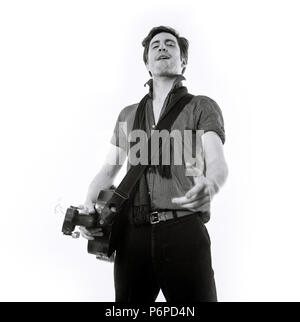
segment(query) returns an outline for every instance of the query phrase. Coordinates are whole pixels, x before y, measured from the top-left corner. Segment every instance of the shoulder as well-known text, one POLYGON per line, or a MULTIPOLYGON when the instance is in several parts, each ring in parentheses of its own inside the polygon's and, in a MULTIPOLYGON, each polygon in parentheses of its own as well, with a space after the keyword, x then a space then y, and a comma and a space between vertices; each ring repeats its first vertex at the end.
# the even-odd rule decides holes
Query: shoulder
POLYGON ((205 108, 205 107, 209 105, 212 106, 220 108, 216 102, 216 101, 209 97, 204 95, 194 95, 193 99, 192 100, 197 106, 205 108))
POLYGON ((204 133, 209 131, 213 131, 217 133, 221 139, 224 145, 225 140, 225 136, 224 121, 223 117, 222 112, 219 106, 214 100, 207 96, 199 95, 194 97, 196 106, 195 120, 198 129, 204 130, 204 133))
POLYGON ((220 107, 217 103, 216 101, 209 97, 204 95, 195 95, 192 100, 193 104, 194 102, 195 110, 196 112, 199 117, 203 114, 203 115, 214 114, 218 114, 219 116, 222 120, 223 122, 223 116, 222 111, 220 107))
POLYGON ((134 117, 135 114, 138 106, 138 103, 134 103, 136 104, 133 104, 126 106, 120 111, 118 119, 120 121, 127 121, 134 117))

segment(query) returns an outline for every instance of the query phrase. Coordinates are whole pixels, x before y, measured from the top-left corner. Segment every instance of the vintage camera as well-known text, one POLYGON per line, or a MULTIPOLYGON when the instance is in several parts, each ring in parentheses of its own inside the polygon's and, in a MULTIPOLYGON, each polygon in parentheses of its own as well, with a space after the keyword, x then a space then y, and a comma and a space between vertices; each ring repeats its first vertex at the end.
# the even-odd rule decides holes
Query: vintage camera
POLYGON ((67 209, 64 220, 63 224, 62 229, 63 234, 72 236, 76 238, 79 237, 79 233, 74 232, 76 226, 82 226, 88 229, 91 228, 102 228, 103 236, 99 237, 94 237, 94 240, 89 240, 87 248, 88 253, 96 255, 96 258, 102 260, 106 261, 113 262, 115 253, 110 254, 110 240, 112 231, 113 221, 116 213, 111 211, 112 205, 108 205, 107 203, 111 198, 114 192, 114 189, 109 189, 100 191, 95 206, 95 212, 90 214, 82 213, 82 209, 78 207, 71 206, 67 209))

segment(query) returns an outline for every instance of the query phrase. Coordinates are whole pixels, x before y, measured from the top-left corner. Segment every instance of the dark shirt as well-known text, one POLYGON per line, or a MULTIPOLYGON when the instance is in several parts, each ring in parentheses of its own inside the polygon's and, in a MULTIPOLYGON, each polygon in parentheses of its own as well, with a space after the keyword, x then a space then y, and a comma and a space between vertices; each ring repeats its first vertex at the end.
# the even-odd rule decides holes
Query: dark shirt
MULTIPOLYGON (((183 138, 184 136, 184 130, 203 130, 204 132, 213 131, 218 134, 223 144, 225 143, 225 139, 224 122, 221 110, 215 101, 206 96, 198 95, 193 98, 184 108, 172 126, 171 131, 175 130, 179 130, 183 138)), ((156 172, 153 171, 153 167, 148 167, 146 171, 146 176, 152 209, 179 209, 176 205, 171 202, 172 198, 184 196, 194 185, 192 177, 185 175, 185 164, 179 165, 171 164, 172 179, 163 178, 156 172)), ((122 108, 116 123, 111 143, 123 149, 128 153, 130 146, 128 142, 128 136, 133 127, 133 124, 138 103, 122 108), (119 122, 125 122, 127 129, 127 134, 119 126, 119 122)), ((152 79, 145 84, 149 84, 149 98, 146 104, 146 130, 148 137, 155 126, 152 101, 152 79)), ((175 88, 182 86, 182 81, 186 79, 182 75, 178 75, 173 84, 173 86, 166 98, 160 114, 161 116, 169 102, 172 101, 172 93, 175 88)), ((131 166, 128 162, 127 169, 131 166)))

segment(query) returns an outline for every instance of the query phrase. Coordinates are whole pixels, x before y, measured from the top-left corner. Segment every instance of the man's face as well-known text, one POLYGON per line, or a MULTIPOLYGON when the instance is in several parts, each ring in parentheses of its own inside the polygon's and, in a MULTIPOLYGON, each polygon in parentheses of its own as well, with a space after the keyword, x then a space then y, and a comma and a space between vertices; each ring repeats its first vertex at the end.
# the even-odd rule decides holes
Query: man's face
POLYGON ((146 65, 147 69, 151 72, 152 76, 165 76, 170 77, 182 73, 182 70, 186 63, 180 59, 180 49, 176 37, 171 34, 166 32, 163 32, 156 35, 151 39, 149 47, 148 56, 148 61, 146 65))

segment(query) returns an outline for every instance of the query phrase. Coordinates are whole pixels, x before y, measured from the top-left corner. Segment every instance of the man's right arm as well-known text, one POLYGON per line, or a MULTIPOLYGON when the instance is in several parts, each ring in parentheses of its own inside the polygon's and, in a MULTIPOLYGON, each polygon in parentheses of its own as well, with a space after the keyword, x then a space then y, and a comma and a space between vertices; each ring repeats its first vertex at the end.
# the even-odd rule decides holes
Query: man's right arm
POLYGON ((108 189, 113 185, 114 180, 126 159, 126 151, 112 144, 111 144, 107 155, 104 163, 100 170, 89 185, 88 191, 85 203, 84 205, 89 208, 90 211, 92 211, 93 207, 96 202, 98 195, 101 190, 108 189))
MULTIPOLYGON (((87 209, 89 213, 95 212, 94 206, 97 200, 98 195, 100 191, 105 189, 109 189, 113 183, 116 176, 124 163, 126 159, 126 151, 112 144, 111 144, 105 161, 103 165, 100 170, 89 185, 87 196, 84 205, 82 205, 83 209, 87 209)), ((89 240, 93 240, 96 236, 100 237, 104 235, 101 228, 89 229, 84 228, 86 227, 80 227, 81 236, 89 240)))

